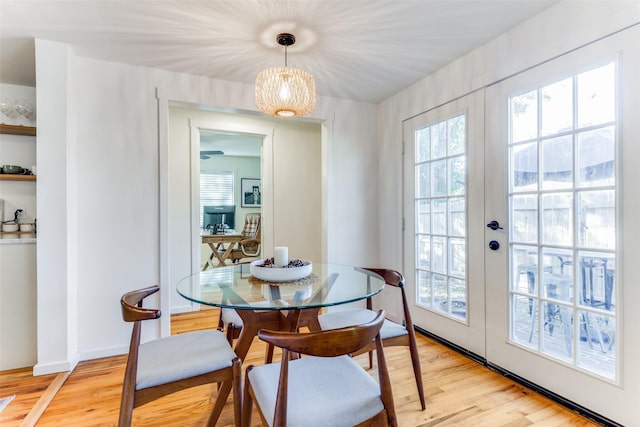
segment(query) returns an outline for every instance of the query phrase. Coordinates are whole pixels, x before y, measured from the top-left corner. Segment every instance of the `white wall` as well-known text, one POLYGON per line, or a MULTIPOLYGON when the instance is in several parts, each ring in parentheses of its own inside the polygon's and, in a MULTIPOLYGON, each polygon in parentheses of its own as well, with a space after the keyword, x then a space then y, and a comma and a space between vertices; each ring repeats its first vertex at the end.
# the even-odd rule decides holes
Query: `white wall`
MULTIPOLYGON (((38 360, 34 373, 39 374, 71 369, 77 360, 125 353, 131 327, 121 320, 119 298, 126 291, 156 283, 162 286, 162 295, 156 300, 164 312, 169 314, 171 269, 167 250, 185 243, 172 241, 169 226, 170 215, 175 215, 168 185, 183 184, 168 177, 168 101, 172 100, 242 111, 254 111, 253 86, 80 57, 63 44, 36 39, 38 114, 38 165, 41 177, 38 183, 38 222, 42 224, 38 245, 38 360)), ((327 226, 326 251, 328 259, 357 264, 368 264, 377 262, 376 240, 372 231, 377 223, 376 196, 377 156, 375 150, 375 105, 320 97, 316 111, 310 118, 322 123, 323 177, 328 187, 321 191, 327 226)), ((147 336, 168 333, 168 315, 157 329, 147 328, 147 336)))

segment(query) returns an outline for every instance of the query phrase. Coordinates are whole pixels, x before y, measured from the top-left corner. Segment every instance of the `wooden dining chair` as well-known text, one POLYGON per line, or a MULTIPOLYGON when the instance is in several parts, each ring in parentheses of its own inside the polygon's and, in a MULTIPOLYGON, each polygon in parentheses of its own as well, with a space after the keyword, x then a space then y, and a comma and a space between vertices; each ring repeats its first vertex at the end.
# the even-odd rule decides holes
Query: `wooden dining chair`
MULTIPOLYGON (((422 411, 426 408, 421 369, 414 329, 404 286, 405 282, 403 275, 395 270, 379 268, 363 268, 367 270, 382 276, 387 285, 399 290, 402 299, 403 315, 403 324, 394 322, 388 319, 385 320, 380 333, 384 347, 395 346, 405 346, 409 348, 415 380, 417 387, 422 411)), ((366 309, 357 309, 329 312, 319 316, 318 320, 322 330, 334 329, 362 323, 369 321, 377 315, 372 308, 372 301, 370 297, 366 303, 366 309)), ((354 355, 369 352, 369 361, 371 369, 373 362, 372 352, 375 346, 372 342, 368 347, 362 349, 354 355)))
POLYGON ((123 427, 131 425, 133 409, 164 396, 181 390, 205 384, 218 383, 218 396, 207 422, 207 426, 214 426, 220 415, 229 393, 233 388, 233 398, 235 421, 236 426, 240 426, 241 416, 241 362, 231 348, 223 334, 216 330, 208 330, 184 333, 141 343, 141 333, 142 321, 159 318, 161 314, 159 309, 143 308, 143 300, 159 290, 158 285, 125 293, 121 299, 122 316, 125 322, 134 322, 124 378, 118 426, 123 427))
POLYGON ((303 333, 261 330, 258 338, 282 349, 281 363, 247 367, 243 400, 242 425, 247 427, 251 425, 252 410, 254 401, 259 411, 264 426, 301 426, 308 425, 333 427, 348 426, 397 426, 397 422, 389 376, 379 332, 384 321, 384 311, 381 310, 373 320, 365 324, 332 330, 303 333), (375 341, 378 367, 378 383, 349 355, 375 341), (308 356, 290 360, 291 353, 308 356))

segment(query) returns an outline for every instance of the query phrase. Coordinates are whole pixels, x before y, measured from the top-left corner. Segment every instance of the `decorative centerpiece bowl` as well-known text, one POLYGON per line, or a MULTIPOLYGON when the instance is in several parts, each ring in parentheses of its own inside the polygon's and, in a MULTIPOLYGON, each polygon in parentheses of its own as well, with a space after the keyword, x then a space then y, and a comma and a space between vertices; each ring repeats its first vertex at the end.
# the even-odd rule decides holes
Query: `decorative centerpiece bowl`
POLYGON ((251 262, 250 267, 250 271, 253 276, 264 281, 275 282, 288 282, 302 279, 308 276, 312 273, 313 267, 311 261, 295 259, 289 259, 288 265, 284 267, 276 267, 273 262, 273 258, 269 258, 264 260, 259 260, 251 262))

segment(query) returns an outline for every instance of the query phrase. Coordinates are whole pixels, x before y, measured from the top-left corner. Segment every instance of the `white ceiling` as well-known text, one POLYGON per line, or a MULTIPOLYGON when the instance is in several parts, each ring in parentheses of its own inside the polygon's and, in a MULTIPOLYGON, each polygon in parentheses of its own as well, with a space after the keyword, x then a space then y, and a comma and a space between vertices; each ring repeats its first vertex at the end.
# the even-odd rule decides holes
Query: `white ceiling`
POLYGON ((316 76, 318 95, 373 102, 381 101, 554 4, 555 0, 198 0, 0 0, 0 83, 35 86, 34 37, 68 43, 78 55, 253 84, 256 75, 262 68, 284 65, 284 49, 274 41, 279 32, 292 32, 297 38, 296 44, 289 48, 289 66, 302 68, 316 76))

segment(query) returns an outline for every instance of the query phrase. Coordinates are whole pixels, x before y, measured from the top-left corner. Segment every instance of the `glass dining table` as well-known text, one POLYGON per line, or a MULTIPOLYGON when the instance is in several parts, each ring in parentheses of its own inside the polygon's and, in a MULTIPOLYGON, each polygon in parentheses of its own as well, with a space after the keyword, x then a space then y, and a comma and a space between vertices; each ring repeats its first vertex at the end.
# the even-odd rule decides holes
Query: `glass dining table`
POLYGON ((371 297, 382 290, 385 283, 382 277, 366 269, 352 266, 329 263, 313 263, 313 269, 310 275, 299 280, 288 282, 272 282, 259 279, 250 274, 249 264, 239 264, 207 270, 186 277, 177 283, 177 292, 187 300, 200 304, 222 308, 235 309, 243 322, 242 329, 234 349, 239 358, 244 359, 254 338, 261 329, 288 331, 297 331, 299 327, 306 326, 311 330, 319 330, 318 315, 322 308, 355 302, 371 297))

